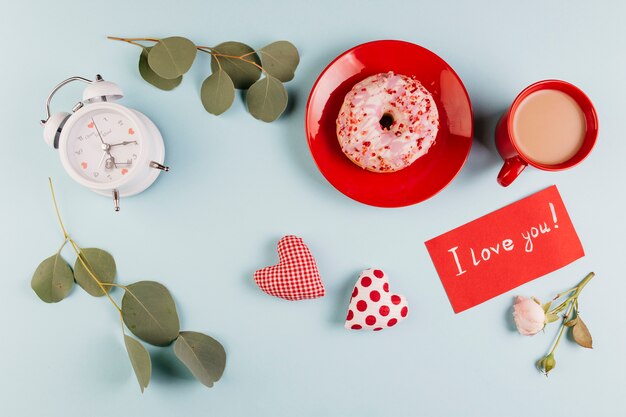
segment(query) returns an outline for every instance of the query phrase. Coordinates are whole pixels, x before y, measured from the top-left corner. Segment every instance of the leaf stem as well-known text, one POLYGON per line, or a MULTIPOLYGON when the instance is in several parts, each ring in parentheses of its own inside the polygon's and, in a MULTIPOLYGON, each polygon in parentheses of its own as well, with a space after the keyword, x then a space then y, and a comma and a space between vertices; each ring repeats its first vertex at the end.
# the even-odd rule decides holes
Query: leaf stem
MULTIPOLYGON (((558 346, 566 327, 565 324, 570 318, 574 310, 578 315, 578 298, 581 292, 588 282, 595 276, 595 272, 590 272, 578 285, 568 292, 573 292, 566 300, 549 313, 557 314, 563 307, 567 306, 567 311, 563 317, 557 338, 549 354, 553 354, 558 346)), ((568 293, 566 292, 562 294, 568 293)))
POLYGON ((594 272, 590 272, 581 282, 577 287, 576 291, 574 295, 575 296, 577 297, 590 280, 595 276, 595 273, 594 272))
POLYGON ((211 54, 215 53, 215 54, 219 53, 212 47, 206 46, 196 46, 196 50, 197 49, 200 51, 211 54))
POLYGON ((562 310, 572 301, 577 301, 577 299, 583 289, 591 279, 595 276, 595 272, 590 272, 577 286, 567 291, 561 293, 554 298, 557 299, 566 294, 570 293, 569 297, 556 307, 548 313, 557 314, 562 310))
MULTIPOLYGON (((206 46, 195 46, 198 50, 209 54, 217 58, 220 57, 233 59, 237 59, 255 66, 260 69, 263 73, 267 75, 267 71, 260 65, 255 62, 243 58, 255 53, 254 51, 239 56, 224 54, 220 53, 214 48, 206 46)), ((218 62, 219 64, 219 59, 218 62)))
POLYGON ((121 327, 123 336, 125 337, 126 336, 124 323, 123 318, 123 316, 120 310, 119 314, 121 327))
POLYGON ((218 55, 211 55, 215 57, 215 61, 217 62, 219 70, 222 71, 222 68, 221 63, 218 57, 216 56, 218 55))
POLYGON ((553 302, 554 301, 558 299, 567 294, 569 294, 576 290, 579 287, 577 286, 574 287, 558 294, 553 298, 553 302))
POLYGON ((553 354, 558 346, 566 327, 565 324, 568 320, 571 313, 572 312, 574 303, 572 301, 569 306, 569 310, 565 315, 561 323, 559 332, 556 340, 553 347, 550 352, 549 354, 553 354))
POLYGON ((90 266, 84 261, 82 254, 82 250, 76 243, 73 239, 69 238, 70 243, 77 255, 77 259, 80 261, 83 266, 87 271, 92 279, 93 279, 103 292, 109 299, 121 315, 121 309, 105 288, 103 284, 95 275, 90 266))
POLYGON ((125 42, 134 45, 139 46, 143 48, 145 46, 141 44, 136 41, 156 42, 160 42, 160 39, 152 38, 126 38, 110 36, 107 36, 107 39, 125 42))
POLYGON ((65 246, 68 240, 68 239, 69 238, 65 237, 63 242, 61 246, 59 248, 56 253, 58 255, 65 246))
POLYGON ((104 286, 116 287, 124 289, 126 291, 128 291, 128 288, 125 286, 121 284, 114 283, 110 283, 102 282, 101 284, 104 286))
POLYGON ((557 314, 561 312, 567 305, 571 300, 571 297, 568 297, 567 299, 553 309, 548 312, 548 314, 557 314))
POLYGON ((49 185, 51 193, 54 206, 58 220, 64 236, 66 242, 68 240, 69 236, 62 221, 56 199, 54 189, 53 187, 51 178, 49 176, 49 185))
POLYGON ((259 54, 258 53, 258 51, 252 51, 250 52, 249 52, 240 56, 243 57, 241 58, 249 56, 255 53, 259 54))

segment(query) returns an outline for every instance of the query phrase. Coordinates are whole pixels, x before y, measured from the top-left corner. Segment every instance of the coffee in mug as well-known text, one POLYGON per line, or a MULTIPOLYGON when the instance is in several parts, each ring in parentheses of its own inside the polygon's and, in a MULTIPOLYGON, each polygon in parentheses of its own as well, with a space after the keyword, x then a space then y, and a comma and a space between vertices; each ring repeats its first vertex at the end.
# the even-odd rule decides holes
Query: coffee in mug
POLYGON ((560 164, 572 158, 581 148, 585 138, 586 126, 585 116, 581 108, 572 97, 562 91, 547 89, 534 92, 524 99, 519 105, 513 117, 513 131, 519 150, 528 158, 537 163, 548 165, 560 164))

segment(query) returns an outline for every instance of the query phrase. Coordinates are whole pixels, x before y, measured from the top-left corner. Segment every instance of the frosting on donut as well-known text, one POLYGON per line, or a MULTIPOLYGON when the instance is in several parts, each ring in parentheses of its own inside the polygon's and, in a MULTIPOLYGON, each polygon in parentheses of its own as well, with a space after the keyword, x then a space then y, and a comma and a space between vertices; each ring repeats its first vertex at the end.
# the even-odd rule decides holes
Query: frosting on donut
POLYGON ((407 167, 420 157, 426 154, 435 141, 439 126, 439 117, 437 108, 432 96, 424 86, 415 78, 389 72, 371 76, 357 83, 346 96, 337 119, 337 136, 342 150, 346 156, 356 164, 367 170, 381 173, 397 171, 407 167))

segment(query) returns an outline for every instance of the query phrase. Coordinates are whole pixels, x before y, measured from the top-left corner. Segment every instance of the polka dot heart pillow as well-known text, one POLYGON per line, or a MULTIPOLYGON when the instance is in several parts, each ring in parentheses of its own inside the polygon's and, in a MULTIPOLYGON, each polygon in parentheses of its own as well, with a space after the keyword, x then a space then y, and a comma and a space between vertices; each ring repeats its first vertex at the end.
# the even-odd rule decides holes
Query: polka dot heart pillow
POLYGON ((362 272, 355 285, 349 305, 345 326, 347 329, 362 330, 371 330, 378 331, 395 325, 406 318, 408 314, 408 306, 406 298, 404 296, 396 294, 390 292, 388 279, 386 275, 382 270, 376 269, 367 269, 362 272))

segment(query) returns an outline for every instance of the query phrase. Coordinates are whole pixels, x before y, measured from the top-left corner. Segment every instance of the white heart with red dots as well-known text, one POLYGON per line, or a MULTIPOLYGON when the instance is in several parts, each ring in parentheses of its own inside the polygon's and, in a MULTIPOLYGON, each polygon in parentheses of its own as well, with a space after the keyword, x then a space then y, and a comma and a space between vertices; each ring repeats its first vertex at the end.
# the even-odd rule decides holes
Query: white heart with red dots
POLYGON ((378 331, 395 325, 406 318, 408 314, 408 306, 406 298, 401 295, 390 293, 388 280, 386 275, 382 270, 376 269, 367 269, 361 273, 352 293, 347 316, 345 323, 345 328, 356 330, 371 330, 378 331))

